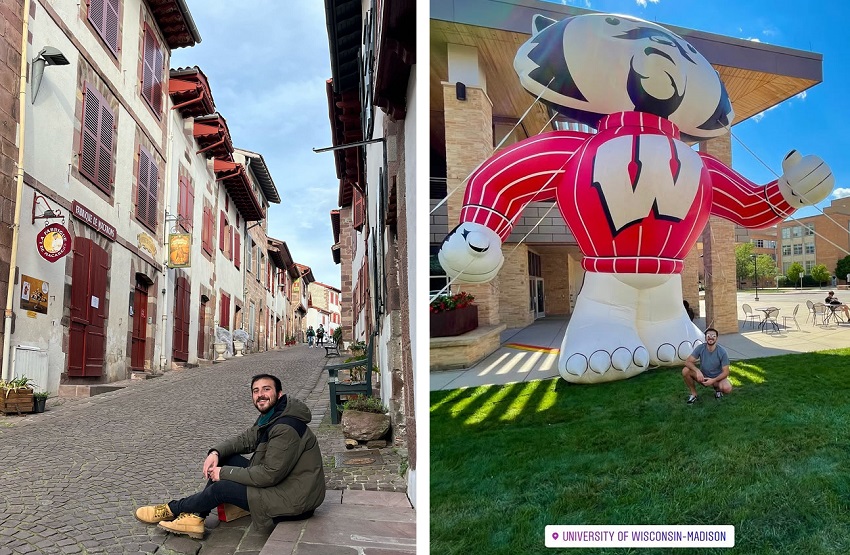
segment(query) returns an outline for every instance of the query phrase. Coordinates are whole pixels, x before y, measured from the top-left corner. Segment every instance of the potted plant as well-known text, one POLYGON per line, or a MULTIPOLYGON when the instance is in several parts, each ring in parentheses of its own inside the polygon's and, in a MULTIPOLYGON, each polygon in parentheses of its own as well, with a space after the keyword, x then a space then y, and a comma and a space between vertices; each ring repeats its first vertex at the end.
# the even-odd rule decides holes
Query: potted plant
POLYGON ((453 294, 445 294, 437 296, 430 304, 430 337, 444 337, 461 335, 478 327, 478 307, 473 304, 474 296, 465 292, 460 292, 453 294))
POLYGON ((39 391, 33 393, 34 411, 36 413, 44 413, 46 406, 46 400, 50 397, 50 392, 46 391, 39 391))
POLYGON ((379 398, 358 395, 354 398, 347 400, 342 406, 342 415, 341 424, 344 437, 361 441, 377 440, 382 438, 390 431, 390 417, 387 413, 388 411, 379 398))
POLYGON ((20 377, 9 381, 0 379, 0 390, 2 390, 2 394, 0 394, 0 412, 7 414, 15 412, 19 414, 32 412, 34 407, 33 392, 34 382, 25 376, 20 377))

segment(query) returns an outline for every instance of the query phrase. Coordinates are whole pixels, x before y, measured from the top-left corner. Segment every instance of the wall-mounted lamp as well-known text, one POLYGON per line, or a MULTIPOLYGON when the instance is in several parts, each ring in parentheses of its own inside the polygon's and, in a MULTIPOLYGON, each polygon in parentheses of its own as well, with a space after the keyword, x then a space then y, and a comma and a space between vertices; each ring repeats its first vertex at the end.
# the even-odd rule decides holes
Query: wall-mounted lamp
POLYGON ((456 98, 461 101, 466 101, 466 87, 464 83, 460 82, 456 82, 456 98))
POLYGON ((42 79, 45 65, 68 65, 70 61, 57 49, 49 46, 42 49, 39 53, 37 57, 32 60, 32 80, 31 84, 32 94, 32 103, 34 103, 38 93, 42 79))

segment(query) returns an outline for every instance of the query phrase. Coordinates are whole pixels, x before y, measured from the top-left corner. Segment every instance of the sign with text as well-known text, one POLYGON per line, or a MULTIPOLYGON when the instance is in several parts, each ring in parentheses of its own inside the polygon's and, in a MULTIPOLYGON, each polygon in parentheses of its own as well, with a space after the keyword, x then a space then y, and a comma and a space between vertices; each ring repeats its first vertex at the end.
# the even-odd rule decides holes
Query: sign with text
POLYGON ((116 229, 86 207, 75 200, 72 205, 72 212, 74 216, 90 227, 110 240, 115 242, 117 235, 116 229))
POLYGON ((191 234, 183 233, 169 234, 169 251, 168 266, 172 268, 181 268, 190 267, 191 238, 191 234))
POLYGON ((49 291, 49 283, 23 274, 21 276, 21 292, 20 309, 43 314, 47 314, 49 291))
POLYGON ((55 223, 46 226, 39 233, 36 240, 38 252, 44 259, 52 263, 68 254, 71 249, 71 239, 69 231, 61 224, 55 223))

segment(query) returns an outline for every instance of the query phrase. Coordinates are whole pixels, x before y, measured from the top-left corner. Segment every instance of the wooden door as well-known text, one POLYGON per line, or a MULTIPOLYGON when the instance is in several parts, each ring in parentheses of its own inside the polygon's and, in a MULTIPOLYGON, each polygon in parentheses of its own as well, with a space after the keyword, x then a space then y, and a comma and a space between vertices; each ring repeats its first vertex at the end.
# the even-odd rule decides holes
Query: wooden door
POLYGON ((200 303, 199 314, 198 342, 197 353, 198 358, 206 358, 206 343, 205 339, 206 331, 206 322, 207 298, 202 294, 200 303))
POLYGON ((148 286, 137 279, 134 296, 133 312, 133 321, 131 355, 131 368, 135 370, 144 370, 147 324, 148 286))
POLYGON ((107 252, 89 239, 79 237, 74 240, 71 290, 69 344, 69 376, 97 377, 102 375, 105 356, 105 331, 107 318, 106 291, 109 267, 109 262, 107 252))
POLYGON ((174 321, 173 340, 173 359, 181 361, 188 361, 189 318, 190 292, 190 287, 189 280, 184 276, 178 276, 176 280, 175 289, 174 321))

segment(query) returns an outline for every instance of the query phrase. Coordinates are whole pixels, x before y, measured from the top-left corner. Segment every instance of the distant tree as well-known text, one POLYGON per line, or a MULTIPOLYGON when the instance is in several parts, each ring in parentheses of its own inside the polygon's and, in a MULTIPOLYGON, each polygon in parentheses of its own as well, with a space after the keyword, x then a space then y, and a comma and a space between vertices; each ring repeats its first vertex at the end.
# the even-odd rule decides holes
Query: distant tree
MULTIPOLYGON (((736 268, 736 275, 739 285, 742 280, 754 277, 753 276, 753 261, 752 257, 753 251, 753 243, 740 243, 735 246, 736 268)), ((758 273, 762 276, 761 272, 758 273)))
POLYGON ((798 262, 793 262, 785 274, 789 282, 793 284, 798 284, 800 281, 800 274, 804 272, 804 267, 798 262))
POLYGON ((831 280, 831 274, 824 264, 818 264, 813 267, 811 271, 811 276, 818 284, 822 286, 826 282, 831 280))
POLYGON ((847 275, 850 274, 850 255, 849 255, 839 260, 838 261, 836 266, 835 275, 840 279, 846 279, 847 275))
POLYGON ((757 258, 757 273, 760 285, 766 281, 769 283, 773 282, 779 271, 774 260, 770 255, 760 254, 757 258))

